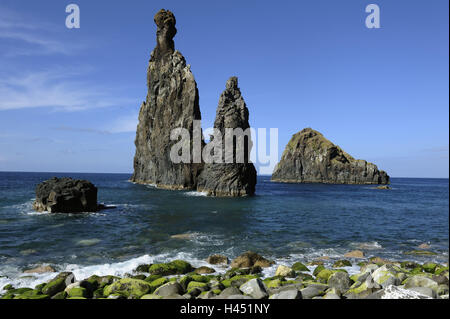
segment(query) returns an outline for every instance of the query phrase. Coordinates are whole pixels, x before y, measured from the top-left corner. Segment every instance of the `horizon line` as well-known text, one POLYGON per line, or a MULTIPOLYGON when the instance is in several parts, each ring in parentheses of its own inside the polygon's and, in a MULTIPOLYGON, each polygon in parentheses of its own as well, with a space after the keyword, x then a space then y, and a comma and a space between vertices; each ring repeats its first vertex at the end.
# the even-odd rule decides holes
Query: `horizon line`
MULTIPOLYGON (((83 172, 79 171, 67 172, 59 171, 61 172, 41 171, 17 171, 13 170, 9 171, 4 171, 0 170, 0 173, 37 173, 58 174, 118 174, 124 175, 127 174, 131 175, 134 173, 130 172, 83 172)), ((405 178, 426 179, 449 179, 449 177, 414 177, 394 176, 390 176, 390 178, 405 178)), ((270 174, 257 174, 257 176, 273 176, 270 174)))

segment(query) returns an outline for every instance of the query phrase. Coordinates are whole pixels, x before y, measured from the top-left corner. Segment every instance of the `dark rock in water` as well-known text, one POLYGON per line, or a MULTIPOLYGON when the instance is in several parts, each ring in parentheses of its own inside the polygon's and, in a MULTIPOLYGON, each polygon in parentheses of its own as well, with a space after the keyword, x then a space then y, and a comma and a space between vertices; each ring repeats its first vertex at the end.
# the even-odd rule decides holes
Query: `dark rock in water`
MULTIPOLYGON (((254 165, 249 161, 249 156, 252 145, 250 129, 247 136, 234 137, 234 141, 230 138, 232 150, 227 157, 226 140, 226 129, 240 129, 244 132, 251 127, 248 121, 249 117, 249 113, 238 85, 238 81, 237 77, 232 77, 227 81, 225 91, 221 94, 217 110, 214 124, 214 128, 220 131, 222 139, 221 144, 221 163, 206 163, 199 177, 198 186, 198 190, 214 196, 242 196, 253 195, 255 191, 256 179, 257 174, 254 165)), ((214 136, 209 143, 215 143, 214 136)))
POLYGON ((55 177, 36 185, 36 199, 33 205, 33 208, 38 211, 47 211, 53 213, 69 213, 94 212, 98 210, 99 208, 97 204, 97 189, 93 184, 86 180, 75 180, 71 178, 57 178, 55 177))
POLYGON ((306 128, 292 137, 284 151, 281 160, 276 166, 272 176, 272 181, 281 182, 306 183, 323 183, 346 184, 389 184, 389 177, 386 172, 379 170, 376 165, 363 160, 357 160, 345 152, 338 146, 329 141, 320 133, 310 128, 306 128))
POLYGON ((134 173, 130 181, 138 183, 151 183, 161 188, 172 189, 195 189, 197 182, 197 177, 202 166, 201 161, 201 153, 202 141, 201 130, 194 132, 199 136, 196 147, 199 149, 200 159, 193 163, 194 120, 201 120, 199 105, 199 96, 196 82, 189 66, 180 52, 175 50, 173 38, 177 31, 175 27, 176 19, 171 11, 161 10, 155 15, 154 20, 157 26, 157 44, 151 55, 148 70, 147 80, 148 92, 146 99, 142 104, 140 111, 135 142, 136 150, 134 161, 134 173), (170 157, 171 146, 179 142, 170 140, 171 131, 176 128, 183 128, 188 130, 190 134, 191 159, 190 163, 173 163, 170 157))
POLYGON ((264 267, 269 267, 274 264, 274 262, 270 260, 268 260, 260 255, 256 253, 251 251, 247 251, 234 259, 231 264, 232 269, 233 268, 247 268, 257 266, 264 267))

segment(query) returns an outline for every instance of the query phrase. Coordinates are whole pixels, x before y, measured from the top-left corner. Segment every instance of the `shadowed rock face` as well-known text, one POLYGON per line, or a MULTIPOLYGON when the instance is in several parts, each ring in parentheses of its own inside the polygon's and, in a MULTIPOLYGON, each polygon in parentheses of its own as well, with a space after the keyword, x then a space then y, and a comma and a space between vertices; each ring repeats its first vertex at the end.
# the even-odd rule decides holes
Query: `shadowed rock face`
POLYGON ((36 186, 36 199, 33 205, 33 208, 38 211, 47 211, 53 213, 69 213, 92 212, 98 211, 99 207, 97 204, 97 189, 91 182, 84 180, 76 180, 69 178, 58 178, 54 177, 54 178, 41 183, 36 186))
POLYGON ((146 101, 142 103, 139 115, 139 122, 135 141, 136 149, 134 161, 134 173, 131 180, 138 183, 152 183, 162 188, 175 189, 195 189, 197 176, 202 166, 202 163, 173 163, 170 158, 170 149, 177 141, 170 141, 170 133, 175 128, 185 128, 190 132, 192 148, 193 130, 193 121, 201 119, 198 90, 194 77, 182 54, 174 49, 173 37, 176 35, 175 18, 171 11, 161 10, 155 16, 154 20, 157 26, 157 44, 151 55, 148 70, 147 82, 148 90, 146 101))
MULTIPOLYGON (((237 77, 231 77, 226 84, 226 88, 221 95, 219 101, 214 124, 214 128, 220 131, 222 138, 222 163, 207 163, 199 177, 198 190, 214 196, 242 196, 253 195, 255 191, 256 179, 256 171, 253 164, 249 162, 248 154, 252 147, 251 135, 243 139, 241 144, 236 137, 233 144, 233 151, 227 159, 226 154, 226 146, 225 137, 227 128, 232 129, 239 128, 244 131, 250 127, 248 120, 249 118, 249 113, 238 86, 238 81, 237 77), (243 161, 239 161, 238 153, 243 154, 243 161)), ((214 142, 213 138, 210 143, 214 142)))
POLYGON ((376 165, 367 162, 363 160, 357 160, 348 154, 328 140, 320 133, 310 128, 306 128, 292 137, 284 151, 281 160, 276 166, 272 176, 272 181, 300 183, 324 183, 347 184, 389 184, 389 177, 386 172, 379 170, 376 165))

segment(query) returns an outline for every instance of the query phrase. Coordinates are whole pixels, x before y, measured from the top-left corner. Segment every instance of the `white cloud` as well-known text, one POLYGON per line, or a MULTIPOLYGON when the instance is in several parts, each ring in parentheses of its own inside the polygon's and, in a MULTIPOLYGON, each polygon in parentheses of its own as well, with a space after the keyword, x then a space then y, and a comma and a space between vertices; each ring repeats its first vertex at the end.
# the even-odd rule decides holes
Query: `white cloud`
POLYGON ((81 69, 75 71, 74 69, 56 67, 52 70, 31 72, 26 74, 8 76, 0 73, 0 111, 5 110, 44 107, 51 107, 58 110, 71 111, 75 111, 93 108, 122 105, 126 103, 134 102, 127 99, 119 98, 115 97, 111 89, 99 87, 85 81, 81 81, 81 76, 87 77, 89 71, 81 69))

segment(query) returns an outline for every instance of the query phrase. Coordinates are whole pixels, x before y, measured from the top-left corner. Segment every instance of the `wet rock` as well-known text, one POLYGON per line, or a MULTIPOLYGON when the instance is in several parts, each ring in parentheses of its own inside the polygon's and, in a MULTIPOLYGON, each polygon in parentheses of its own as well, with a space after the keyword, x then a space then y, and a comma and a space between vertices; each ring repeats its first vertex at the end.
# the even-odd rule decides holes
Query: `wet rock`
POLYGON ((52 267, 48 265, 44 266, 40 266, 32 269, 25 270, 24 273, 44 273, 55 272, 55 269, 52 267))
POLYGON ((236 268, 246 268, 256 266, 265 267, 269 267, 274 264, 274 262, 269 260, 254 252, 248 251, 239 256, 232 261, 231 266, 231 267, 236 268))
POLYGON ((229 258, 223 255, 217 254, 215 254, 210 256, 205 260, 210 264, 215 265, 220 264, 227 265, 229 262, 229 258))
POLYGON ((285 149, 281 159, 275 168, 272 177, 272 181, 283 182, 312 183, 358 184, 389 184, 389 176, 383 171, 378 170, 377 166, 362 160, 357 160, 329 141, 320 133, 310 128, 306 128, 292 137, 285 149))
POLYGON ((212 268, 204 266, 202 266, 200 267, 195 269, 194 272, 197 274, 209 274, 214 273, 217 271, 212 268))
POLYGON ((52 179, 42 182, 36 186, 36 199, 33 204, 33 209, 40 212, 45 211, 53 213, 69 213, 96 212, 99 208, 97 202, 97 189, 91 182, 84 180, 77 180, 70 178, 61 178, 53 177, 52 179))

